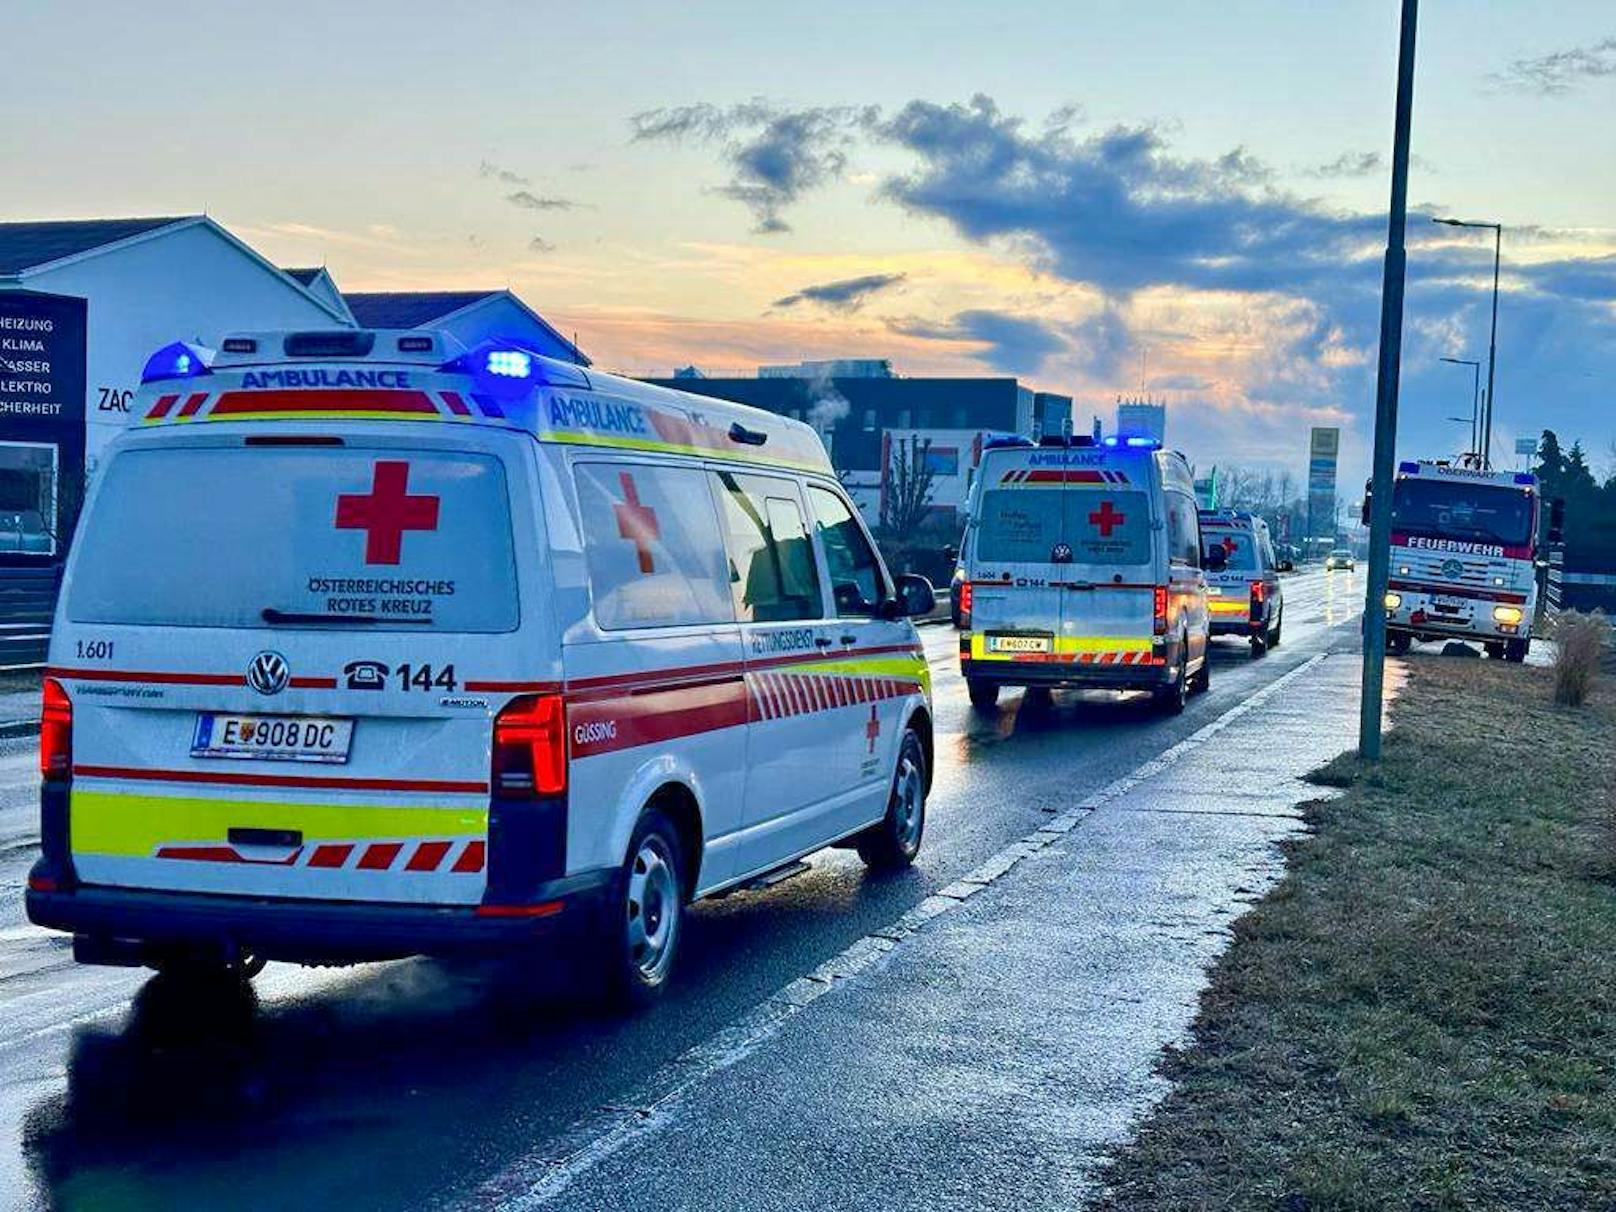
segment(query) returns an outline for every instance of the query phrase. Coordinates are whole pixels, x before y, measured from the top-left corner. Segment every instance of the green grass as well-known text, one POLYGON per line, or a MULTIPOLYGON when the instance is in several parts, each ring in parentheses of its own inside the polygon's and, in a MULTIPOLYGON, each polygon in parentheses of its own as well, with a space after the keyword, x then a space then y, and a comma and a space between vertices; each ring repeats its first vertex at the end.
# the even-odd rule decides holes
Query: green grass
POLYGON ((1176 1087, 1107 1166, 1107 1209, 1346 1209, 1616 1209, 1616 711, 1616 694, 1602 684, 1580 711, 1553 707, 1549 670, 1415 657, 1378 770, 1341 757, 1317 781, 1348 788, 1341 798, 1309 806, 1312 836, 1291 845, 1288 875, 1236 928, 1235 942, 1215 967, 1190 1045, 1162 1062, 1176 1087))

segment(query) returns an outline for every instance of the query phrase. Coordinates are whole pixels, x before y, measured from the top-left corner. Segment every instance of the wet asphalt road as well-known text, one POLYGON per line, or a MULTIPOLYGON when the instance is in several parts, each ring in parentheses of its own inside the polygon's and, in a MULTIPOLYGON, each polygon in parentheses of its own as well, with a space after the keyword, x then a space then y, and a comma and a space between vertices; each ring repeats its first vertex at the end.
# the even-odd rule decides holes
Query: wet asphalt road
POLYGON ((1058 696, 1052 709, 1022 709, 1020 694, 1007 693, 992 719, 971 713, 957 668, 953 630, 922 629, 934 670, 939 760, 923 853, 911 872, 878 880, 846 851, 817 856, 810 872, 775 888, 703 904, 691 915, 677 987, 652 1015, 611 1020, 567 996, 559 972, 535 972, 538 990, 494 969, 414 961, 328 971, 270 965, 249 997, 205 996, 172 988, 142 972, 75 967, 63 941, 23 922, 19 893, 35 842, 33 743, 0 741, 0 1106, 0 1207, 66 1207, 401 1208, 456 1203, 510 1163, 596 1110, 623 1100, 644 1078, 782 986, 898 916, 1046 818, 1153 757, 1317 652, 1355 648, 1363 581, 1350 573, 1311 573, 1286 580, 1285 644, 1258 662, 1233 639, 1217 643, 1211 690, 1176 720, 1154 718, 1142 704, 1058 696))

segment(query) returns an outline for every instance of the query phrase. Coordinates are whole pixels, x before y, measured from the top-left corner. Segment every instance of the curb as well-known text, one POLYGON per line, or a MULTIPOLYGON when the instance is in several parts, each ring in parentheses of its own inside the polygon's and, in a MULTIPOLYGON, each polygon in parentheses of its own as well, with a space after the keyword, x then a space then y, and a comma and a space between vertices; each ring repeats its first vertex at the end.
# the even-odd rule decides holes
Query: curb
POLYGON ((28 720, 23 720, 0 721, 0 739, 7 739, 38 735, 40 728, 40 720, 36 719, 28 720))

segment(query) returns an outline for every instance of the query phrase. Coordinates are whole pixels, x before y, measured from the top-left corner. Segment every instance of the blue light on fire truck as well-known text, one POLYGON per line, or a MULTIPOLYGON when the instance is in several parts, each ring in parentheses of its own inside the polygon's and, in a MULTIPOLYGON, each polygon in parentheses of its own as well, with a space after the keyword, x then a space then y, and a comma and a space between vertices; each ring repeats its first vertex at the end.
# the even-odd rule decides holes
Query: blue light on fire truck
POLYGON ((1404 461, 1398 464, 1398 474, 1418 474, 1418 462, 1404 461))
POLYGON ((150 357, 143 368, 141 382, 145 383, 166 380, 191 378, 211 374, 207 362, 207 352, 183 342, 175 342, 160 349, 150 357))

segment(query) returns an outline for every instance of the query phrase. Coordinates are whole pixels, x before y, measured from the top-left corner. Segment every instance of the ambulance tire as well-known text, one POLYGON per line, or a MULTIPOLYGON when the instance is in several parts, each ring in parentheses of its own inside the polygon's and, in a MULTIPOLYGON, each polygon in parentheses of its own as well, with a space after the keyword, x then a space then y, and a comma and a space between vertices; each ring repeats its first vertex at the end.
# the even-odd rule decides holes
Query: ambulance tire
POLYGON ((926 767, 925 750, 918 733, 911 727, 905 731, 900 746, 886 813, 881 822, 859 834, 855 840, 859 856, 870 868, 878 870, 898 870, 910 866, 919 852, 924 832, 926 801, 926 767))
POLYGON ((1283 619, 1282 610, 1276 618, 1274 627, 1268 637, 1266 646, 1270 649, 1277 648, 1281 642, 1281 638, 1283 619))
MULTIPOLYGON (((1158 712, 1168 715, 1179 715, 1185 710, 1188 691, 1187 656, 1182 656, 1177 677, 1171 685, 1152 691, 1152 704, 1158 712)), ((1187 644, 1181 647, 1181 654, 1187 652, 1187 644)))
POLYGON ((209 985, 230 981, 246 985, 265 968, 267 961, 263 958, 244 953, 233 959, 187 951, 179 951, 158 957, 151 965, 160 975, 175 984, 209 985))
POLYGON ((1210 643, 1207 648, 1201 667, 1190 681, 1188 688, 1189 692, 1196 695, 1207 693, 1210 689, 1210 675, 1211 671, 1210 654, 1210 643))
POLYGON ((1253 659, 1260 658, 1266 654, 1268 646, 1265 637, 1258 635, 1253 635, 1250 639, 1250 645, 1251 655, 1253 659))
POLYGON ((614 1006, 631 1011, 649 1008, 663 996, 675 965, 682 936, 684 905, 684 861, 677 829, 661 810, 652 806, 643 811, 633 833, 609 908, 603 962, 607 998, 614 1006))
POLYGON ((969 698, 973 707, 981 711, 990 711, 996 706, 1001 688, 997 683, 989 682, 980 679, 966 678, 969 698))

